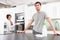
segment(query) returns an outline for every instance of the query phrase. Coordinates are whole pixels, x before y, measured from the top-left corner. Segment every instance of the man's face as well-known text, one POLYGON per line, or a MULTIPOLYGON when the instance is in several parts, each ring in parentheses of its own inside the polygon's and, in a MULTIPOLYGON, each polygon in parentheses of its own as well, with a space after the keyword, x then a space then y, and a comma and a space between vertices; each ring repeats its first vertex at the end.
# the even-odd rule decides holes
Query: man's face
POLYGON ((35 7, 37 11, 40 11, 41 6, 38 2, 36 5, 35 3, 35 7))
POLYGON ((8 16, 8 19, 11 20, 11 16, 8 16))

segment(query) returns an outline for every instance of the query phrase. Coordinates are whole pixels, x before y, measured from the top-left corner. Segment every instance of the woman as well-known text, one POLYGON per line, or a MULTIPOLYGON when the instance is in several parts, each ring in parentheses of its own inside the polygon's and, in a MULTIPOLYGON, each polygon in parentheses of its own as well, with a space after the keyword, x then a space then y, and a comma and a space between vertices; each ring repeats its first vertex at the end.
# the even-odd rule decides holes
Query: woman
POLYGON ((11 16, 12 17, 10 14, 7 14, 6 17, 7 19, 6 24, 7 30, 5 31, 11 32, 9 31, 14 31, 14 26, 15 26, 11 20, 11 16))

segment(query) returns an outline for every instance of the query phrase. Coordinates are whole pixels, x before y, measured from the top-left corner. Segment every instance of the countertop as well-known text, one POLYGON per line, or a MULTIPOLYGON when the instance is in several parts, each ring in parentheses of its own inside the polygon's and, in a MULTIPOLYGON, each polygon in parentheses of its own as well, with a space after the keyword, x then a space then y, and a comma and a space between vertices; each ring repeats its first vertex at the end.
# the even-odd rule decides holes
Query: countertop
POLYGON ((53 34, 49 34, 45 37, 36 37, 31 33, 9 33, 11 34, 0 35, 0 40, 60 40, 60 36, 56 36, 53 34))

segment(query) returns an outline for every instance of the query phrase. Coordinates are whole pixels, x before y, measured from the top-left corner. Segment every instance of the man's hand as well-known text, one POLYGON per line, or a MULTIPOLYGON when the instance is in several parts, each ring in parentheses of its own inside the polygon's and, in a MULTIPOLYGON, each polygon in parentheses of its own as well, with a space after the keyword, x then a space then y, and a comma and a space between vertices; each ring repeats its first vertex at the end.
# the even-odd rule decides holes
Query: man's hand
POLYGON ((25 33, 25 31, 17 31, 17 33, 25 33))
POLYGON ((56 36, 60 36, 60 34, 55 31, 54 34, 56 36))
POLYGON ((54 34, 57 34, 56 30, 55 29, 54 34))

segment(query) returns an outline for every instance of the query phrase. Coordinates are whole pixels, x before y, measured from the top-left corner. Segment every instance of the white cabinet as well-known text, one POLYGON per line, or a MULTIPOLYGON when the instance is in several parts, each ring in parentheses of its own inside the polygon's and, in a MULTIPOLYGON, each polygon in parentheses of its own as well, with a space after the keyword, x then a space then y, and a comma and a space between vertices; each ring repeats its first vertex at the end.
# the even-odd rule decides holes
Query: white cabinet
POLYGON ((45 5, 42 6, 42 11, 45 11, 47 15, 53 19, 56 18, 60 18, 60 2, 55 2, 53 3, 49 3, 45 5))

